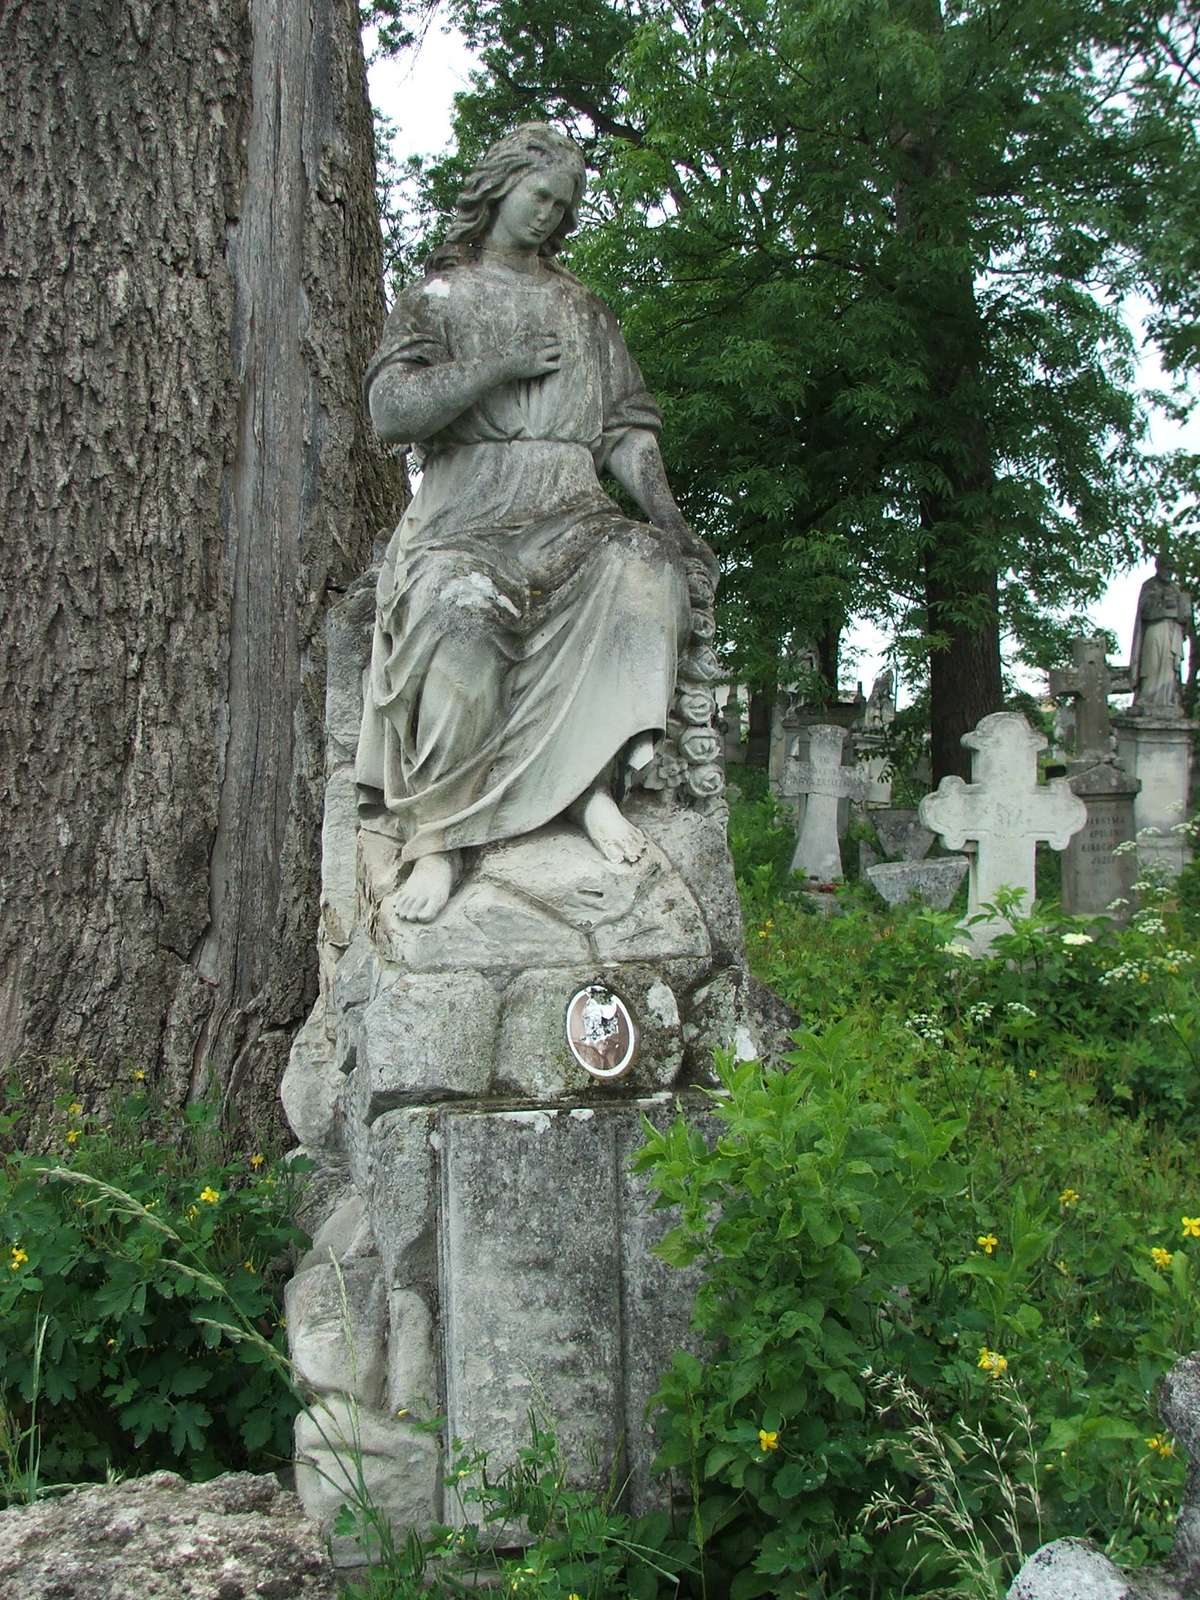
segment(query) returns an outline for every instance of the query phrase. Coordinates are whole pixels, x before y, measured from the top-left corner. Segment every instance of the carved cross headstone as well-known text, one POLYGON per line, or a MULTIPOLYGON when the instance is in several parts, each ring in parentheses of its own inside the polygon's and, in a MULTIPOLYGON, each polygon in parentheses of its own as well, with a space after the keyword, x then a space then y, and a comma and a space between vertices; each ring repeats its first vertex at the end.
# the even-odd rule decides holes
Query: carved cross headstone
POLYGON ((939 834, 952 851, 972 842, 967 917, 962 926, 976 952, 985 954, 995 937, 1012 926, 1003 918, 990 918, 971 927, 970 922, 1004 888, 1024 890, 1026 910, 1033 900, 1036 843, 1044 841, 1061 851, 1086 820, 1086 808, 1061 777, 1043 786, 1037 782, 1037 755, 1047 742, 1017 713, 996 713, 984 718, 961 742, 973 751, 971 784, 958 777, 944 777, 937 791, 921 800, 920 821, 939 834))
POLYGON ((1127 686, 1128 676, 1108 664, 1103 638, 1075 638, 1071 643, 1072 667, 1050 669, 1049 690, 1052 697, 1072 696, 1075 707, 1073 759, 1091 764, 1108 756, 1112 748, 1112 727, 1109 714, 1108 698, 1111 693, 1127 686))
POLYGON ((790 789, 806 797, 803 820, 791 866, 793 871, 822 882, 836 881, 843 876, 839 845, 838 814, 839 801, 848 798, 863 798, 868 782, 862 771, 842 765, 846 729, 831 725, 814 725, 808 731, 808 761, 789 763, 790 789))

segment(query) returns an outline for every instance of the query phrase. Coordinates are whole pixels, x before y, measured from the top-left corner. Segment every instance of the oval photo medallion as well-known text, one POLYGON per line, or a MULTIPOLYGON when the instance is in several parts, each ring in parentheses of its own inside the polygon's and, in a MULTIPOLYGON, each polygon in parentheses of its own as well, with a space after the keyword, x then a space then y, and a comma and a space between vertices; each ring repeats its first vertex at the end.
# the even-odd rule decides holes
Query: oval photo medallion
POLYGON ((629 1011, 622 999, 603 983, 594 983, 577 992, 569 1002, 566 1015, 566 1039, 572 1055, 588 1074, 598 1079, 609 1080, 621 1077, 632 1068, 637 1048, 637 1032, 629 1011))

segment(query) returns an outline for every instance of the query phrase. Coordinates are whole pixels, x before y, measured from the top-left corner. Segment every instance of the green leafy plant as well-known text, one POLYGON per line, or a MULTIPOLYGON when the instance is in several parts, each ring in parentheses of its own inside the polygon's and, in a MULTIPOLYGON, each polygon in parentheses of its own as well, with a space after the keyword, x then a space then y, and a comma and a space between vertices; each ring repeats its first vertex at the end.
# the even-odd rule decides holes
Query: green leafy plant
MULTIPOLYGON (((8 1437, 38 1455, 36 1475, 72 1482, 166 1466, 201 1479, 224 1470, 270 1464, 290 1456, 291 1421, 300 1402, 282 1386, 263 1350, 248 1342, 233 1346, 212 1323, 213 1309, 225 1303, 273 1349, 285 1343, 277 1304, 290 1253, 305 1237, 291 1222, 301 1168, 225 1148, 210 1107, 191 1107, 177 1122, 154 1113, 138 1081, 114 1115, 103 1121, 67 1094, 58 1107, 57 1155, 33 1157, 9 1147, 0 1163, 0 1203, 6 1254, 0 1279, 0 1402, 8 1437)), ((1 1131, 12 1133, 22 1108, 10 1100, 1 1131)), ((10 1483, 9 1496, 28 1498, 29 1488, 10 1483)))
POLYGON ((367 1497, 360 1495, 346 1507, 335 1531, 362 1539, 381 1556, 373 1573, 350 1587, 349 1600, 418 1600, 422 1597, 475 1594, 482 1583, 508 1595, 556 1600, 609 1600, 616 1595, 642 1600, 677 1594, 680 1576, 691 1565, 688 1543, 673 1533, 665 1512, 634 1519, 617 1507, 619 1485, 611 1481, 605 1493, 571 1487, 555 1430, 530 1412, 530 1442, 519 1450, 516 1462, 497 1473, 491 1468, 486 1451, 466 1448, 456 1440, 445 1483, 457 1513, 454 1524, 435 1528, 423 1537, 412 1531, 402 1545, 396 1545, 367 1497))

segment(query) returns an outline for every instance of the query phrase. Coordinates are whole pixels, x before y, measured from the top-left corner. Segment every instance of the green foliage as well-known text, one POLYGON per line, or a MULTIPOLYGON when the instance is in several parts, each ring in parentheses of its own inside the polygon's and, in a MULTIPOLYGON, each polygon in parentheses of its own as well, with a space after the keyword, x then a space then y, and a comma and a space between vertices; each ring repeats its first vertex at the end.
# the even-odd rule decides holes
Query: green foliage
POLYGON ((1129 1565, 1161 1558, 1168 1548, 1184 1470, 1156 1415, 1154 1389, 1172 1362, 1200 1342, 1200 1073, 1196 919, 1188 877, 1176 889, 1139 881, 1140 909, 1123 931, 1035 906, 986 960, 970 959, 955 942, 952 917, 917 910, 884 914, 844 898, 842 916, 813 918, 775 877, 763 830, 734 829, 752 965, 804 1018, 786 1072, 724 1062, 712 1107, 715 1135, 680 1120, 664 1133, 650 1131, 638 1164, 681 1219, 662 1249, 671 1262, 702 1267, 695 1352, 679 1352, 660 1389, 662 1462, 691 1504, 690 1526, 711 1595, 1002 1595, 1022 1555, 1052 1536, 1090 1537, 1129 1565))
POLYGON ((554 1430, 530 1413, 530 1443, 520 1450, 515 1464, 496 1475, 489 1470, 487 1453, 455 1444, 445 1485, 460 1515, 459 1525, 433 1528, 425 1537, 412 1532, 401 1549, 395 1546, 369 1503, 345 1508, 336 1532, 372 1541, 383 1555, 374 1573, 349 1588, 348 1600, 420 1600, 424 1596, 462 1595, 486 1584, 508 1595, 558 1600, 606 1600, 619 1595, 641 1600, 677 1595, 679 1577, 690 1565, 688 1544, 672 1532, 668 1516, 656 1513, 635 1520, 616 1507, 616 1485, 603 1494, 571 1488, 554 1430))
MULTIPOLYGON (((1165 1552, 1180 1465, 1145 1442, 1158 1436, 1152 1387, 1198 1333, 1200 1246, 1180 1226, 1197 1205, 1194 1154, 1182 1141, 1106 1115, 1069 1085, 1004 1075, 999 1084, 949 1056, 937 1072, 924 1067, 920 1047, 900 1055, 895 1042, 850 1020, 800 1040, 786 1073, 726 1064, 713 1111, 722 1128, 712 1146, 682 1121, 649 1139, 638 1163, 683 1218, 662 1249, 668 1260, 704 1267, 695 1320, 708 1359, 678 1352, 657 1398, 665 1408, 661 1464, 689 1487, 693 1534, 715 1591, 735 1596, 932 1592, 955 1567, 946 1550, 909 1551, 900 1531, 864 1535, 863 1508, 891 1482, 919 1492, 921 1482, 893 1413, 871 1407, 867 1369, 902 1372, 939 1426, 966 1425, 998 1443, 1011 1420, 997 1407, 993 1382, 1008 1369, 1033 1417, 1046 1535, 1083 1534, 1138 1560, 1165 1552)), ((1001 1513, 982 1458, 978 1470, 959 1462, 959 1490, 975 1524, 1001 1513)), ((1000 1573, 1009 1579, 1022 1550, 1018 1539, 1000 1573)), ((1023 1527, 1027 1551, 1038 1541, 1030 1513, 1023 1527)))
POLYGON ((75 1482, 166 1466, 197 1478, 288 1459, 297 1401, 281 1383, 270 1354, 286 1347, 277 1305, 293 1249, 304 1237, 287 1219, 295 1206, 300 1167, 224 1149, 211 1106, 190 1106, 181 1120, 155 1115, 138 1081, 110 1121, 88 1114, 69 1092, 59 1100, 56 1153, 48 1158, 25 1155, 9 1144, 23 1108, 11 1098, 0 1123, 5 1145, 0 1170, 0 1200, 5 1252, 0 1290, 0 1440, 7 1439, 9 1495, 27 1498, 31 1478, 75 1482), (230 1344, 212 1322, 223 1309, 260 1337, 230 1344), (30 1450, 40 1449, 39 1471, 29 1474, 30 1450))
MULTIPOLYGON (((1139 391, 1122 303, 1137 294, 1151 305, 1147 328, 1172 373, 1196 370, 1200 167, 1195 11, 1179 3, 1149 13, 1122 0, 825 0, 821 2, 581 0, 564 29, 560 8, 543 0, 453 0, 448 12, 481 54, 482 70, 455 105, 459 156, 423 175, 420 206, 445 205, 463 166, 500 130, 525 117, 551 116, 581 138, 595 173, 586 219, 568 262, 613 303, 666 415, 666 462, 685 513, 723 555, 722 645, 741 681, 769 683, 792 648, 861 610, 898 624, 908 667, 994 624, 994 579, 1007 628, 1043 666, 1062 642, 1047 613, 1093 601, 1113 565, 1169 539, 1185 573, 1197 575, 1196 459, 1145 457, 1147 394, 1139 391)), ((413 25, 428 14, 426 0, 392 6, 413 25)))

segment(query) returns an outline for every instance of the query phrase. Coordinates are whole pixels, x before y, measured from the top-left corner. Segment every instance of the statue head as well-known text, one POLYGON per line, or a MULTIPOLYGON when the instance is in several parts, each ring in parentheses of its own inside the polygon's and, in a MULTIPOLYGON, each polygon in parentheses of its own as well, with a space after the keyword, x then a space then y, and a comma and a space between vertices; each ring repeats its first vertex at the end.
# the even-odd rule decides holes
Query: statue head
POLYGON ((497 206, 526 175, 549 167, 569 177, 572 199, 555 230, 541 244, 538 252, 543 258, 556 255, 566 237, 575 227, 586 180, 586 170, 581 152, 573 141, 547 124, 534 122, 521 125, 491 146, 470 173, 458 197, 455 214, 443 245, 430 258, 430 270, 463 261, 480 249, 492 225, 497 206))

